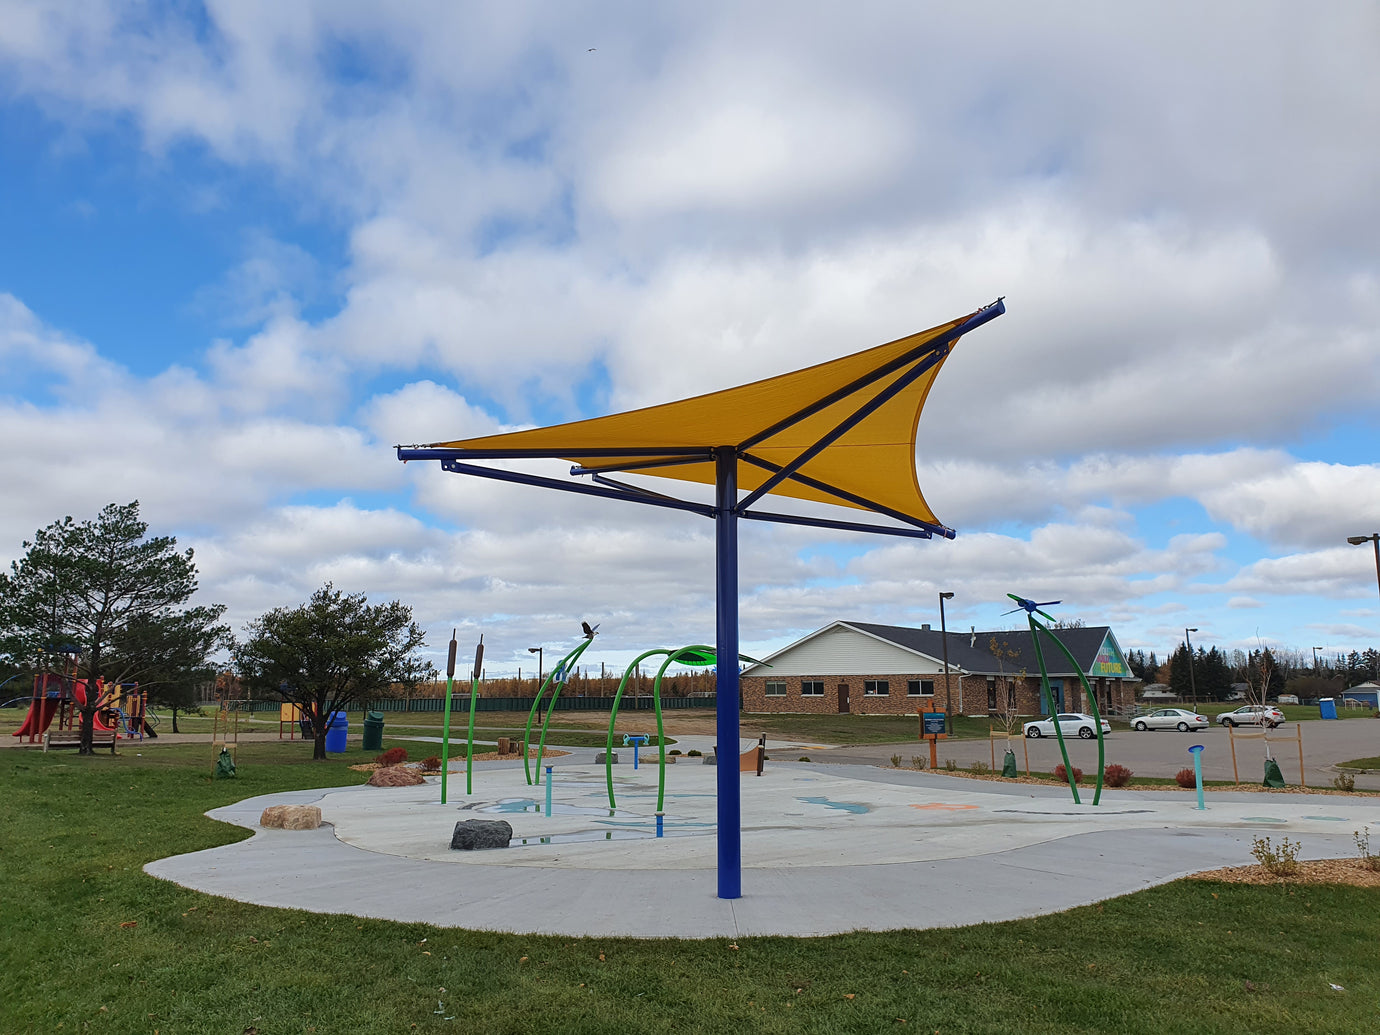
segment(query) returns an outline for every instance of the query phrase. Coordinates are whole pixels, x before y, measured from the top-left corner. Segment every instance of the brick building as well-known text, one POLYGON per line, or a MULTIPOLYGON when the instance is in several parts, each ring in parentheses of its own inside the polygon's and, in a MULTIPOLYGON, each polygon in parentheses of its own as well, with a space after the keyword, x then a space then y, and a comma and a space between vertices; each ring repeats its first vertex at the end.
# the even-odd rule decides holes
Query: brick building
MULTIPOLYGON (((974 715, 1048 715, 1040 700, 1040 673, 1029 631, 947 632, 948 675, 945 679, 945 636, 928 625, 914 628, 836 621, 747 668, 740 677, 744 709, 749 712, 911 714, 930 705, 947 712, 974 715)), ((1136 683, 1109 626, 1055 630, 1055 634, 1073 655, 1097 697, 1098 707, 1106 712, 1134 706, 1136 683)), ((1041 642, 1058 711, 1086 711, 1087 705, 1077 673, 1053 644, 1041 642)))

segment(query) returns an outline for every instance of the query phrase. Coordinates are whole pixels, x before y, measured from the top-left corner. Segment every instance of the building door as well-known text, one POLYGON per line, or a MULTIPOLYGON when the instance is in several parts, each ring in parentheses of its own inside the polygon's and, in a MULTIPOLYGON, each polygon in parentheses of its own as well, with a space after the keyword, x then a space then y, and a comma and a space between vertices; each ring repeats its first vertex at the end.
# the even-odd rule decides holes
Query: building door
POLYGON ((1054 697, 1054 708, 1048 708, 1049 701, 1047 697, 1045 700, 1047 714, 1053 714, 1057 712, 1063 712, 1065 708, 1064 692, 1062 679, 1049 679, 1050 690, 1054 697))
POLYGON ((844 683, 838 684, 838 713, 849 713, 850 709, 849 704, 849 685, 844 683))

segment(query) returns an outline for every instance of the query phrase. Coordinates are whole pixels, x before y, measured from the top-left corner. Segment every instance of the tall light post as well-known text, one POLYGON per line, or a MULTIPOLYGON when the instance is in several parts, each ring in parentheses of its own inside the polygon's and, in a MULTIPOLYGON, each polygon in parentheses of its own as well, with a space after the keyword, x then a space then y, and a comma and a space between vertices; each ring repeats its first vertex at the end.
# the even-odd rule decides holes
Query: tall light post
POLYGON ((1347 537, 1347 542, 1352 545, 1361 545, 1367 542, 1373 542, 1375 549, 1377 580, 1377 587, 1380 588, 1380 531, 1367 536, 1351 536, 1347 537))
MULTIPOLYGON (((541 690, 543 674, 543 648, 542 646, 528 648, 529 653, 536 653, 538 656, 539 668, 537 680, 537 693, 540 694, 541 690)), ((541 721, 541 709, 539 706, 538 711, 538 721, 541 721)))
POLYGON ((1197 706, 1196 685, 1193 663, 1193 653, 1189 633, 1198 631, 1197 627, 1185 629, 1185 640, 1187 648, 1191 689, 1195 711, 1197 706))
MULTIPOLYGON (((951 710, 951 694, 949 684, 949 667, 947 651, 947 639, 944 604, 946 599, 951 599, 955 596, 953 592, 939 592, 939 604, 941 620, 941 637, 946 696, 946 711, 951 710)), ((962 688, 960 683, 959 715, 963 714, 962 688)))
POLYGON ((1323 647, 1315 646, 1312 648, 1314 659, 1315 676, 1320 675, 1319 664, 1319 657, 1318 653, 1323 647))

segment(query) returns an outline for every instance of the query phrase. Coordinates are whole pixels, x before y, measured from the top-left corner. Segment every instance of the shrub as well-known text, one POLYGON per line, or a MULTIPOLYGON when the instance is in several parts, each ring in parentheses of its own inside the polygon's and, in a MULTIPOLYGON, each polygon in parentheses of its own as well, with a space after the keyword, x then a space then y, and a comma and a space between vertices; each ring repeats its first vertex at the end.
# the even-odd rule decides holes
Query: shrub
POLYGON ((958 770, 957 761, 951 758, 945 760, 945 767, 946 771, 953 772, 958 770))
POLYGON ((421 762, 424 769, 428 771, 438 771, 441 767, 441 759, 437 756, 430 756, 421 762))
POLYGON ((697 749, 691 749, 685 753, 687 757, 702 757, 702 752, 697 749))
POLYGON ((1338 790, 1346 792, 1353 792, 1355 789, 1355 779, 1354 775, 1343 773, 1336 776, 1333 781, 1334 787, 1338 790))
POLYGON ((681 755, 682 751, 677 748, 673 748, 667 753, 670 755, 681 755))
POLYGON ((1106 786, 1116 788, 1125 786, 1129 784, 1134 773, 1128 768, 1118 764, 1108 764, 1104 770, 1104 782, 1106 786))
POLYGON ((804 762, 811 762, 810 758, 807 756, 801 756, 797 761, 804 762))
POLYGON ((911 765, 914 770, 923 771, 926 767, 929 761, 923 756, 911 756, 911 765))
POLYGON ((1380 872, 1380 854, 1372 854, 1370 847, 1370 834, 1368 825, 1361 830, 1354 832, 1354 838, 1362 863, 1368 870, 1380 872))
POLYGON ((1298 872, 1297 855, 1301 846, 1301 842, 1290 842, 1287 837, 1283 837, 1277 850, 1272 846, 1270 837, 1260 837, 1253 841, 1252 854, 1267 871, 1276 876, 1290 876, 1298 872))
POLYGON ((396 765, 407 760, 408 755, 406 749, 401 747, 393 747, 376 756, 375 762, 384 767, 388 767, 396 765))
POLYGON ((992 768, 989 764, 976 761, 970 765, 970 772, 979 775, 985 775, 992 773, 992 768))
POLYGON ((890 757, 892 767, 899 768, 902 762, 902 756, 899 754, 892 754, 890 757))
POLYGON ((1189 766, 1178 771, 1175 775, 1174 779, 1179 786, 1186 789, 1196 789, 1197 779, 1194 769, 1189 766))
MULTIPOLYGON (((1062 782, 1067 782, 1067 771, 1062 763, 1056 765, 1052 773, 1055 779, 1062 782)), ((1075 766, 1072 771, 1075 785, 1083 780, 1084 772, 1075 766)))

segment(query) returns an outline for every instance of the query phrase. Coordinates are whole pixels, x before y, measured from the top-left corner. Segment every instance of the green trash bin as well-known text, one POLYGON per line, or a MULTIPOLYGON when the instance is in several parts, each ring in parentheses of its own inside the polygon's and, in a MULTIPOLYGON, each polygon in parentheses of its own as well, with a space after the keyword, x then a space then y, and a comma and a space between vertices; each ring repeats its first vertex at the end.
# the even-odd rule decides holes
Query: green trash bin
POLYGON ((364 727, 362 748, 366 751, 381 751, 384 726, 384 717, 382 713, 377 711, 368 711, 364 720, 364 727))

